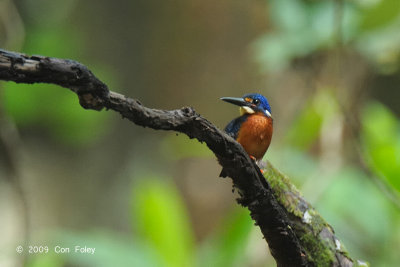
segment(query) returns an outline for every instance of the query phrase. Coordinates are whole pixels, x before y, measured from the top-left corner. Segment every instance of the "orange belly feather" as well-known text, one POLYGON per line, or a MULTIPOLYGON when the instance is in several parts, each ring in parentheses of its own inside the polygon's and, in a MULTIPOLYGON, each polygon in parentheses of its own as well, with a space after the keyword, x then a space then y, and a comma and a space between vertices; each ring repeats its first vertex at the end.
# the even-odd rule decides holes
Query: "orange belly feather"
POLYGON ((238 133, 237 141, 242 145, 245 150, 249 155, 255 157, 258 161, 263 157, 269 146, 271 141, 273 128, 273 123, 271 118, 259 113, 255 113, 248 117, 246 121, 242 124, 238 133))

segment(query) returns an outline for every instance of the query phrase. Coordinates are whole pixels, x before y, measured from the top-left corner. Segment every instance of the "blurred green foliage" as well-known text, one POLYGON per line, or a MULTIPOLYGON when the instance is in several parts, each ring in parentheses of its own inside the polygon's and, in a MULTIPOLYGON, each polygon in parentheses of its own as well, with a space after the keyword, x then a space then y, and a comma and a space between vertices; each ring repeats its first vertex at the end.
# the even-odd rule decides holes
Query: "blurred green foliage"
POLYGON ((322 135, 321 128, 322 122, 341 112, 338 106, 338 101, 330 90, 316 93, 302 110, 286 135, 284 139, 288 147, 280 151, 269 152, 269 159, 287 173, 295 183, 301 186, 310 183, 310 191, 303 191, 306 195, 319 194, 317 189, 323 187, 322 191, 315 202, 316 208, 333 227, 354 258, 367 260, 374 266, 395 266, 400 259, 397 255, 393 255, 393 248, 399 245, 399 235, 400 215, 398 206, 393 205, 393 197, 386 194, 394 194, 398 201, 398 193, 390 192, 391 188, 399 190, 400 164, 400 120, 386 107, 382 104, 377 102, 367 102, 362 110, 361 117, 361 131, 363 155, 366 159, 369 168, 389 186, 389 192, 384 190, 373 181, 374 177, 368 177, 359 166, 347 163, 339 168, 330 170, 326 167, 320 172, 318 161, 320 160, 305 152, 311 149, 322 135))
POLYGON ((355 168, 344 168, 332 174, 330 186, 329 187, 315 205, 328 222, 334 227, 337 234, 344 244, 355 258, 369 261, 373 267, 377 263, 382 264, 378 266, 392 266, 398 259, 393 260, 385 256, 391 252, 392 246, 396 244, 397 238, 392 235, 392 230, 396 228, 399 222, 398 212, 391 203, 373 183, 359 170, 355 168))
POLYGON ((147 177, 144 181, 137 184, 134 188, 132 203, 133 210, 132 214, 133 218, 134 226, 137 230, 136 232, 156 250, 164 261, 165 266, 188 266, 192 265, 194 261, 193 257, 194 239, 191 229, 188 215, 185 210, 184 204, 176 190, 173 186, 165 183, 161 180, 153 177, 147 177))
POLYGON ((370 59, 380 71, 392 73, 398 69, 397 59, 400 37, 398 33, 400 22, 400 6, 398 0, 389 0, 373 1, 373 4, 367 4, 363 1, 307 1, 271 0, 268 7, 271 21, 274 25, 274 31, 267 33, 256 41, 254 45, 255 52, 255 60, 259 62, 263 72, 278 71, 287 68, 292 59, 308 55, 313 52, 330 48, 339 42, 346 44, 351 44, 368 59, 370 59))
MULTIPOLYGON (((288 67, 292 59, 296 57, 304 56, 318 49, 332 45, 334 41, 335 26, 334 13, 334 1, 302 1, 280 0, 272 0, 268 7, 272 22, 276 29, 273 33, 269 32, 260 38, 255 43, 256 54, 255 60, 259 62, 263 71, 277 71, 288 67)), ((346 31, 351 28, 345 27, 346 31)), ((347 23, 346 19, 343 23, 347 23)))
POLYGON ((13 83, 6 83, 4 86, 4 106, 7 112, 20 127, 43 127, 50 133, 53 138, 68 144, 82 145, 89 144, 98 140, 105 134, 108 126, 106 122, 108 117, 107 113, 100 114, 95 111, 80 109, 79 101, 74 93, 73 93, 54 85, 41 84, 31 85, 21 85, 13 83))
POLYGON ((38 256, 32 257, 29 260, 26 265, 26 267, 60 267, 64 266, 65 262, 65 261, 64 257, 54 253, 55 254, 52 253, 48 254, 39 254, 38 256))
POLYGON ((161 180, 154 177, 147 177, 145 182, 134 185, 132 193, 132 212, 133 238, 110 232, 104 229, 95 229, 83 232, 65 231, 57 231, 53 234, 54 238, 51 249, 58 245, 62 247, 70 248, 71 253, 61 254, 55 254, 53 250, 46 254, 38 255, 30 258, 28 267, 49 266, 63 266, 67 263, 79 266, 142 266, 241 266, 245 263, 246 247, 249 242, 249 236, 254 227, 248 211, 243 208, 235 208, 220 225, 220 227, 201 244, 196 245, 194 241, 194 234, 189 217, 185 209, 185 205, 176 188, 170 183, 165 181, 165 177, 161 180), (77 253, 72 253, 77 245, 96 248, 95 256, 77 253))
POLYGON ((253 227, 254 222, 252 221, 248 210, 241 208, 235 208, 232 213, 227 215, 224 221, 220 227, 216 229, 217 231, 203 245, 199 254, 199 262, 198 266, 242 266, 246 264, 245 249, 244 249, 249 243, 249 236, 253 227))
MULTIPOLYGON (((42 127, 46 129, 54 139, 58 140, 67 144, 82 145, 93 143, 99 140, 106 133, 110 126, 108 122, 109 114, 105 113, 99 114, 98 112, 90 110, 85 110, 79 107, 79 102, 75 94, 55 85, 43 84, 37 84, 33 85, 8 82, 2 85, 3 89, 2 104, 7 114, 11 116, 18 126, 23 127, 42 127)), ((82 44, 78 33, 72 31, 64 21, 47 25, 43 28, 32 25, 27 33, 24 51, 29 54, 34 54, 58 57, 63 58, 72 58, 78 61, 82 44)), ((94 64, 90 69, 111 87, 113 84, 112 73, 108 70, 102 70, 101 67, 94 64)))
POLYGON ((365 154, 372 169, 377 175, 382 177, 398 191, 400 192, 400 121, 396 118, 394 114, 383 105, 379 103, 371 103, 363 109, 362 126, 362 134, 365 154))
POLYGON ((382 0, 375 3, 375 4, 369 7, 365 7, 362 13, 361 24, 361 28, 365 31, 369 31, 377 29, 385 26, 391 23, 397 19, 399 19, 400 7, 398 0, 382 0))
POLYGON ((329 120, 339 112, 338 101, 336 100, 332 91, 328 89, 320 89, 305 105, 306 108, 303 109, 291 126, 289 131, 286 135, 285 143, 287 146, 291 146, 298 149, 307 149, 312 145, 321 133, 321 130, 323 123, 329 120))
MULTIPOLYGON (((161 266, 162 262, 154 251, 138 240, 133 240, 125 235, 118 234, 114 232, 110 232, 104 229, 91 229, 93 230, 82 232, 62 231, 55 233, 55 245, 70 248, 70 253, 62 255, 65 263, 73 264, 73 266, 97 266, 101 267, 114 266, 161 266), (84 246, 96 249, 94 255, 77 253, 74 253, 75 246, 85 247, 84 246)), ((53 252, 43 256, 43 257, 52 256, 53 252)))
POLYGON ((132 215, 135 233, 140 236, 140 240, 146 240, 163 261, 163 266, 241 266, 239 262, 243 262, 245 252, 242 247, 246 246, 253 224, 248 211, 242 208, 235 209, 224 221, 218 230, 212 235, 202 244, 196 247, 194 240, 194 233, 192 229, 189 217, 185 209, 185 205, 179 194, 172 184, 165 183, 165 177, 162 180, 148 177, 145 182, 141 183, 134 187, 132 203, 132 215))

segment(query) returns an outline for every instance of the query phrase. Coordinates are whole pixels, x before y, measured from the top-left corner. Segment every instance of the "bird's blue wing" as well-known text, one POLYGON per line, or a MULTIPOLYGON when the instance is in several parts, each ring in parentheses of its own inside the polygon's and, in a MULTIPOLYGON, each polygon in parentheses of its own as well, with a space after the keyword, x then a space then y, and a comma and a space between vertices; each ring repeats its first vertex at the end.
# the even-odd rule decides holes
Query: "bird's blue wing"
MULTIPOLYGON (((238 133, 243 122, 245 122, 248 116, 249 115, 243 115, 233 120, 225 127, 224 131, 229 135, 236 140, 238 136, 238 133)), ((224 169, 223 168, 220 174, 220 177, 226 177, 227 175, 224 169)))
POLYGON ((225 127, 224 131, 233 138, 236 139, 237 139, 238 133, 243 122, 247 120, 248 114, 241 116, 233 120, 225 127))

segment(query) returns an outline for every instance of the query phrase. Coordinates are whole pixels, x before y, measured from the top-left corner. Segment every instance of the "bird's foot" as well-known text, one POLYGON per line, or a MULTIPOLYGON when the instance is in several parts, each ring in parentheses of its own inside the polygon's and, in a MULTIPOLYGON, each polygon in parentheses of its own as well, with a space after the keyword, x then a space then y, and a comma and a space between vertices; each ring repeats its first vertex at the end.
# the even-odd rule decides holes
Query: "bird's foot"
POLYGON ((250 155, 249 154, 250 159, 253 159, 251 160, 256 161, 256 158, 254 156, 250 155))
POLYGON ((264 174, 263 168, 264 170, 266 167, 266 163, 265 161, 261 161, 263 160, 261 159, 256 162, 256 163, 258 167, 259 167, 262 174, 264 174))

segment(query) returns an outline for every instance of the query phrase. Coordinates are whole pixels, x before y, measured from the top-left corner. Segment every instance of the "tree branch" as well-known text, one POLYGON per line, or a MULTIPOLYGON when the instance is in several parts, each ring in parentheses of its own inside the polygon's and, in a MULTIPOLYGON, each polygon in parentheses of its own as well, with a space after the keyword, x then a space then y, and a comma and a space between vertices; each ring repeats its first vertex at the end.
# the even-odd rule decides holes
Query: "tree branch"
POLYGON ((113 110, 138 125, 158 130, 170 130, 180 132, 205 143, 212 150, 237 189, 240 195, 238 202, 249 209, 253 219, 260 228, 269 245, 272 254, 276 261, 278 266, 357 266, 360 262, 355 262, 348 256, 340 242, 335 236, 333 230, 311 206, 301 196, 291 183, 269 163, 264 177, 257 166, 248 156, 240 144, 195 112, 194 108, 186 107, 175 110, 163 110, 147 108, 138 101, 110 91, 106 85, 97 78, 93 74, 87 67, 75 61, 39 56, 29 56, 0 49, 0 80, 11 81, 19 83, 52 83, 70 89, 78 95, 81 106, 87 109, 100 110, 104 108, 113 110))

